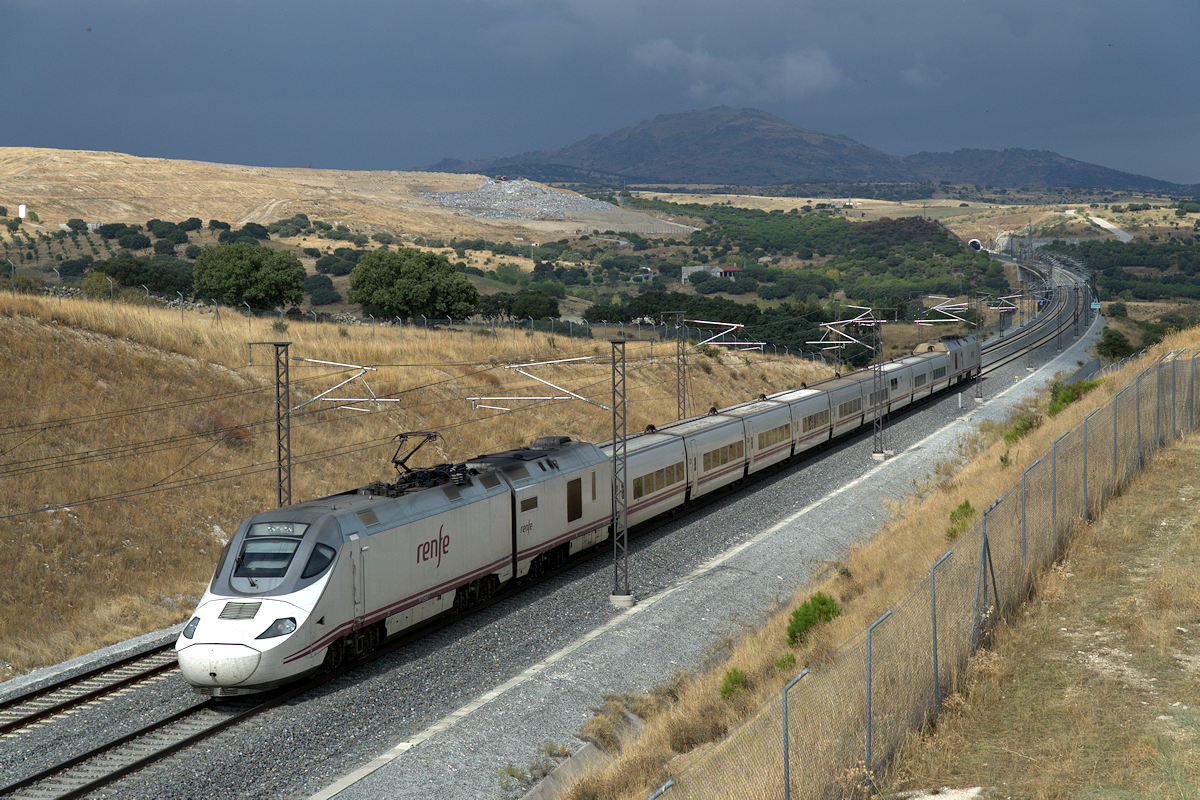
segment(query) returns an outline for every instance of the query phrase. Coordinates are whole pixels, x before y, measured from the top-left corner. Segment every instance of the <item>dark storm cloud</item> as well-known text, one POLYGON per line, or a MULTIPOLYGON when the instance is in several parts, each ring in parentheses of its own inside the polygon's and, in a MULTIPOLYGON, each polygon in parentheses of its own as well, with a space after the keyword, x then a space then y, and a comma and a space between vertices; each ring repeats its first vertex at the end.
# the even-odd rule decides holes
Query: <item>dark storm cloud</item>
POLYGON ((0 31, 1 143, 96 149, 234 162, 387 169, 416 167, 446 157, 469 158, 556 147, 661 114, 720 104, 761 108, 809 129, 846 135, 891 153, 1013 146, 1047 149, 1116 168, 1179 181, 1200 181, 1195 131, 1200 129, 1199 59, 1192 40, 1200 27, 1200 5, 1180 0, 1061 2, 950 0, 847 0, 843 2, 668 0, 448 0, 439 3, 349 2, 51 1, 10 4, 0 31))

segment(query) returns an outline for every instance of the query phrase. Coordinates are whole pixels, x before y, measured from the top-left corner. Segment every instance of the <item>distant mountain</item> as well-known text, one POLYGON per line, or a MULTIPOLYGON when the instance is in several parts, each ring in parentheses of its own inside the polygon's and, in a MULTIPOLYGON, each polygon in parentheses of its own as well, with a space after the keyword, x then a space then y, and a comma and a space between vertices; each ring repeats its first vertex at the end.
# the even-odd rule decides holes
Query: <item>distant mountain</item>
POLYGON ((905 158, 886 154, 848 138, 806 130, 760 110, 721 107, 661 116, 608 134, 598 134, 561 149, 531 152, 509 157, 462 161, 449 158, 427 168, 433 171, 517 175, 543 181, 581 181, 753 185, 829 181, 884 182, 939 182, 1037 188, 1060 186, 1160 192, 1182 192, 1189 187, 1074 160, 1052 152, 1017 149, 995 150, 960 150, 953 153, 919 153, 905 158))

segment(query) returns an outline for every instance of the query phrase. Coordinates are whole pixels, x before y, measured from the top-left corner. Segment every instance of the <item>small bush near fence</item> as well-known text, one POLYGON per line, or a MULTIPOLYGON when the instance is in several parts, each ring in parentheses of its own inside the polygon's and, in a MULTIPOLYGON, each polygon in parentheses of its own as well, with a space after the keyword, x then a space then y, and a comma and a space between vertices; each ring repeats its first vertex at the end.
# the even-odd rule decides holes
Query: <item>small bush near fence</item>
POLYGON ((737 693, 746 689, 747 685, 746 673, 741 669, 737 667, 732 667, 725 673, 720 693, 722 699, 728 701, 737 693))
POLYGON ((837 601, 823 593, 819 592, 811 597, 793 611, 787 629, 787 643, 793 647, 804 642, 810 630, 821 622, 832 620, 841 613, 841 608, 837 601))

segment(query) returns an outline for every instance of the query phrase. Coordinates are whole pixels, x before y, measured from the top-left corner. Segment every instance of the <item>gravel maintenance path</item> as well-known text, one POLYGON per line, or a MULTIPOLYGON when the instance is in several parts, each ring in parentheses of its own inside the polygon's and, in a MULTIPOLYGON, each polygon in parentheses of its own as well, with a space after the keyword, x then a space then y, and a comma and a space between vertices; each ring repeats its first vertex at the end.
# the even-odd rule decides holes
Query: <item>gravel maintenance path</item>
MULTIPOLYGON (((392 798, 518 798, 529 786, 501 787, 500 769, 535 763, 545 742, 564 744, 573 752, 584 744, 575 735, 606 693, 647 690, 710 657, 726 639, 752 624, 855 543, 871 536, 887 518, 886 501, 900 499, 956 450, 956 442, 984 418, 998 419, 1060 372, 1073 372, 1099 335, 1101 320, 1061 355, 1049 346, 1036 373, 1014 365, 984 381, 985 403, 972 400, 974 390, 944 397, 888 424, 887 447, 898 454, 879 464, 872 459, 869 432, 633 539, 630 549, 630 582, 638 604, 620 611, 607 600, 613 584, 612 558, 600 556, 335 679, 312 692, 91 795, 106 798, 392 798)), ((133 718, 163 715, 194 698, 180 679, 165 679, 129 696, 121 709, 68 715, 69 723, 48 723, 0 747, 0 773, 27 774, 51 752, 59 758, 72 746, 83 747, 133 718)), ((0 684, 0 697, 14 688, 0 684)))

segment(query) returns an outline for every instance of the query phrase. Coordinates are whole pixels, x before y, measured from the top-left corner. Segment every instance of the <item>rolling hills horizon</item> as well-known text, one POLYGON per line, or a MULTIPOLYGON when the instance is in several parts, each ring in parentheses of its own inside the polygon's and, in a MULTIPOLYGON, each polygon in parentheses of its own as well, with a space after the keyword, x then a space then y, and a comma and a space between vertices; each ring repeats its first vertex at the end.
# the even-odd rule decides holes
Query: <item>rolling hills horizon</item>
POLYGON ((1074 187, 1177 194, 1195 193, 1200 187, 1125 172, 1070 158, 1050 151, 1010 148, 1001 150, 961 149, 948 153, 920 152, 903 157, 882 152, 844 136, 812 131, 757 109, 717 107, 709 109, 666 114, 605 134, 597 134, 556 150, 533 151, 506 157, 462 160, 447 158, 424 168, 431 171, 518 175, 548 182, 580 181, 610 183, 726 184, 743 186, 826 181, 979 184, 1006 187, 1074 187))

